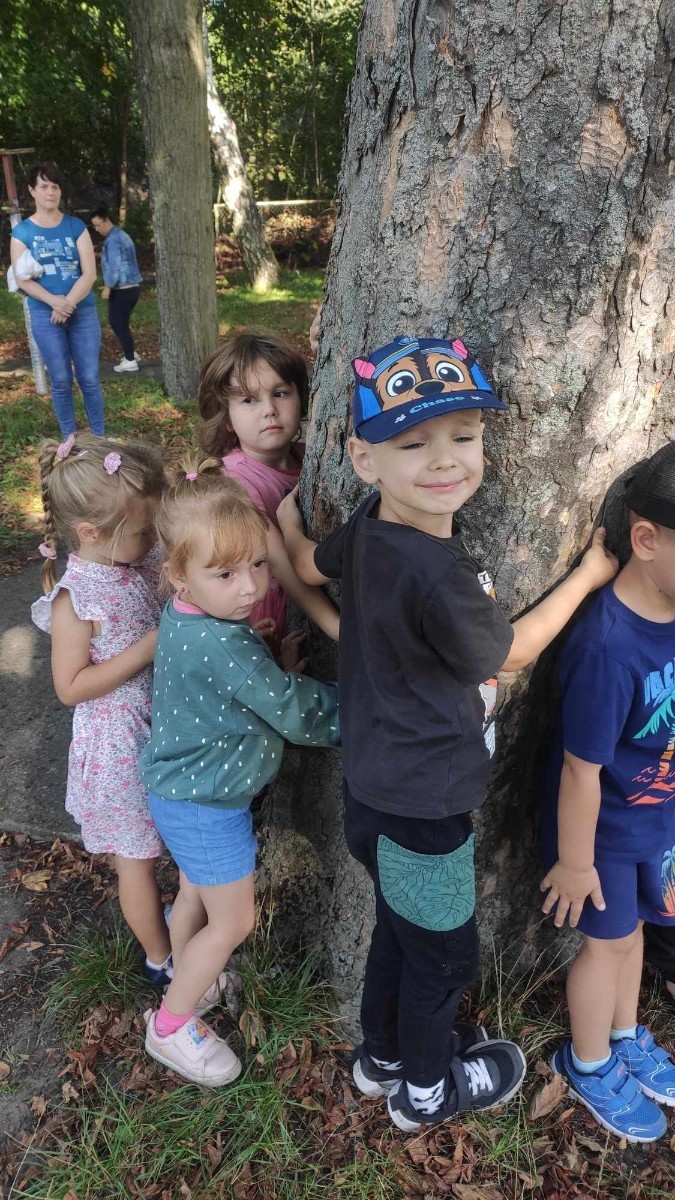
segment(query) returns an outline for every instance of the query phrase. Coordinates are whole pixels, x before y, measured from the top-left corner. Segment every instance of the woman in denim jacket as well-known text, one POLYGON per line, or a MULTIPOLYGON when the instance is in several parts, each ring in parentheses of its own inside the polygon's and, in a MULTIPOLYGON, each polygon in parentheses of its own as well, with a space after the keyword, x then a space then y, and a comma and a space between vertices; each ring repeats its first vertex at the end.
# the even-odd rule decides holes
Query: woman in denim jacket
POLYGON ((123 352, 123 358, 113 369, 118 373, 138 371, 140 360, 135 352, 133 338, 130 331, 130 320, 131 314, 139 299, 142 276, 139 270, 134 243, 130 236, 112 221, 106 208, 101 207, 92 214, 91 225, 104 239, 102 254, 102 269, 104 284, 101 297, 108 300, 108 318, 110 326, 120 342, 123 352))

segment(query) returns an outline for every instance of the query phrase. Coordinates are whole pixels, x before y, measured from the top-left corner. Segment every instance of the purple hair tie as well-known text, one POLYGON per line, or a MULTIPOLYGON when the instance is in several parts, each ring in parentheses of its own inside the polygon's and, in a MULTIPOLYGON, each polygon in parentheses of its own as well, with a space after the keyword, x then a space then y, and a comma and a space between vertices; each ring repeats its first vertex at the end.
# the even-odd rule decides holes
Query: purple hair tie
POLYGON ((198 479, 198 472, 187 472, 185 478, 189 481, 194 481, 198 479))
POLYGON ((112 476, 119 470, 122 460, 120 454, 116 452, 110 452, 105 456, 103 465, 106 472, 107 473, 112 476))
POLYGON ((55 454, 56 460, 62 461, 68 457, 73 447, 75 440, 75 434, 70 434, 57 448, 55 454))
POLYGON ((57 556, 56 550, 45 543, 41 543, 38 548, 40 555, 46 559, 56 560, 57 556))

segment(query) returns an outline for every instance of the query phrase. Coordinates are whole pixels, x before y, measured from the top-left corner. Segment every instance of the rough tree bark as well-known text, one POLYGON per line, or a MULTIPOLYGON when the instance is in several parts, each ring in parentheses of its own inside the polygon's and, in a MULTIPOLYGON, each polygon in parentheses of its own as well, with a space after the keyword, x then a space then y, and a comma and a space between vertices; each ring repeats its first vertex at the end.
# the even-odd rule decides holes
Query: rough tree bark
POLYGON ((202 16, 202 32, 207 81, 207 105, 209 130, 213 155, 218 174, 219 192, 231 216, 233 232, 241 250, 254 292, 265 292, 278 281, 278 265, 272 250, 266 240, 262 221, 240 149, 235 122, 223 105, 215 85, 212 61, 208 40, 208 29, 205 15, 202 16))
POLYGON ((201 0, 128 0, 127 7, 139 92, 147 159, 155 238, 161 357, 165 384, 171 397, 194 399, 199 367, 216 347, 217 325, 209 143, 206 103, 206 79, 201 33, 201 0))
MULTIPOLYGON (((586 539, 612 478, 675 434, 673 408, 675 187, 673 183, 675 4, 580 0, 572 4, 527 0, 517 6, 485 0, 369 0, 362 22, 340 187, 340 213, 330 259, 302 492, 306 516, 315 536, 324 534, 351 511, 362 494, 346 457, 352 358, 402 333, 462 335, 509 404, 510 416, 488 423, 486 482, 461 518, 467 544, 493 574, 502 605, 514 616, 562 575, 586 539)), ((335 754, 314 757, 303 780, 296 760, 272 812, 267 857, 279 901, 321 937, 332 958, 334 975, 348 999, 358 990, 370 918, 367 883, 363 871, 348 859, 339 831, 339 778, 335 754)), ((492 791, 481 817, 478 875, 481 929, 501 947, 530 945, 539 922, 535 768, 538 748, 545 739, 551 671, 541 664, 527 698, 527 679, 506 680, 492 791)))

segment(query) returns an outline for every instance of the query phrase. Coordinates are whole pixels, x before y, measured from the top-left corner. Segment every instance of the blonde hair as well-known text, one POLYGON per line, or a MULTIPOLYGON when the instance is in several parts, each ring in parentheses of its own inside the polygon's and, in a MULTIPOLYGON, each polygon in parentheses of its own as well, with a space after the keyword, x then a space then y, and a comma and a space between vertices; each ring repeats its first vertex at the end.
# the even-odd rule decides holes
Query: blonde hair
MULTIPOLYGON (((114 546, 123 534, 126 523, 128 502, 134 498, 159 498, 166 482, 159 448, 86 434, 78 434, 61 445, 54 440, 44 440, 39 446, 39 471, 45 526, 44 547, 55 551, 57 538, 62 538, 73 550, 79 546, 76 530, 78 523, 88 522, 100 533, 111 539, 111 558, 114 558, 114 546)), ((42 573, 42 582, 45 592, 51 591, 56 583, 55 558, 46 558, 42 573)))
POLYGON ((194 554, 199 531, 207 532, 211 540, 210 556, 206 567, 234 565, 253 553, 261 541, 265 541, 269 525, 268 519, 256 506, 242 487, 223 473, 218 459, 193 455, 183 458, 171 475, 169 485, 163 494, 156 515, 157 532, 165 554, 164 574, 169 569, 181 575, 194 554))
POLYGON ((249 372, 254 371, 257 362, 261 359, 277 372, 283 381, 296 386, 300 400, 301 415, 306 415, 309 392, 309 381, 307 367, 303 357, 287 342, 266 331, 249 328, 223 342, 205 363, 200 372, 198 392, 198 407, 204 422, 198 433, 200 447, 207 455, 220 458, 238 446, 238 440, 232 428, 229 416, 230 384, 233 374, 242 385, 249 372))

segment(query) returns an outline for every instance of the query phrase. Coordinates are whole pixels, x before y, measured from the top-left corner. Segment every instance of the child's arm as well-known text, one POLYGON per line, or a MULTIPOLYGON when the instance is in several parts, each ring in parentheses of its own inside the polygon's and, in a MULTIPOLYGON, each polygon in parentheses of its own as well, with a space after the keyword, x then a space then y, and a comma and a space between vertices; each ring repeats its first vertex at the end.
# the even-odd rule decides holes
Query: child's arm
POLYGON ((71 706, 90 700, 97 699, 113 691, 154 660, 157 631, 148 632, 134 645, 107 661, 97 664, 89 663, 89 650, 93 631, 91 622, 81 620, 75 613, 69 593, 63 588, 52 602, 51 624, 52 644, 51 662, 54 685, 59 700, 66 705, 71 706))
POLYGON ((539 890, 548 892, 541 909, 547 916, 557 902, 554 925, 561 928, 568 913, 570 928, 577 925, 586 898, 590 896, 596 908, 603 911, 605 906, 598 874, 594 866, 594 841, 601 799, 600 780, 601 765, 585 761, 566 751, 561 776, 558 806, 558 860, 541 882, 539 890))
MULTIPOLYGON (((303 575, 299 578, 290 560, 282 537, 274 526, 270 525, 267 538, 269 562, 274 575, 295 604, 330 637, 337 642, 339 634, 339 614, 326 595, 316 586, 308 586, 308 581, 303 575)), ((330 582, 317 572, 320 584, 330 582)))
POLYGON ((514 637, 508 657, 500 669, 504 671, 517 671, 531 663, 561 631, 585 597, 611 580, 617 573, 618 561, 605 547, 605 530, 599 527, 593 535, 591 545, 584 555, 578 567, 538 605, 525 615, 513 623, 514 637))
POLYGON ((316 568, 314 561, 314 553, 317 543, 306 537, 304 532, 301 514, 297 504, 298 489, 296 488, 284 498, 277 510, 277 518, 282 531, 288 557, 297 576, 307 585, 319 587, 332 581, 324 575, 316 568))

